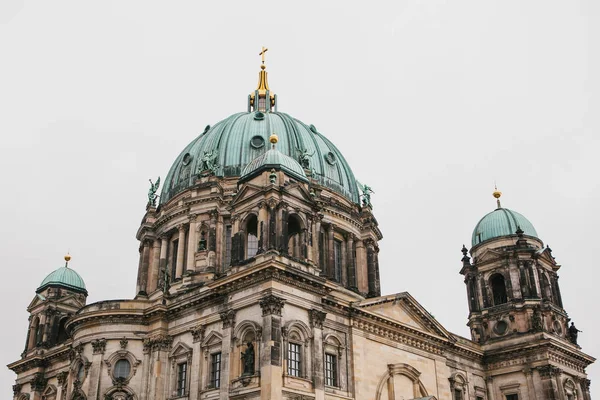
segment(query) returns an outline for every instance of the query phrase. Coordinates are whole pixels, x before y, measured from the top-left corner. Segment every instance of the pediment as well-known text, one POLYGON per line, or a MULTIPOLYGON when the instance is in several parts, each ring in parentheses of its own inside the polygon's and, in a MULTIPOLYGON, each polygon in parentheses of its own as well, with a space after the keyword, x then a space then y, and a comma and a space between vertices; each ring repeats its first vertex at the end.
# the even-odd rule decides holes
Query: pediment
POLYGON ((209 346, 219 344, 222 342, 222 337, 219 333, 215 331, 211 331, 206 337, 203 343, 203 346, 209 346))
POLYGON ((306 188, 304 184, 300 183, 292 183, 285 187, 285 190, 288 195, 301 199, 307 202, 312 202, 313 199, 309 192, 306 188))
POLYGON ((482 254, 478 256, 476 262, 479 263, 483 263, 491 261, 495 261, 501 257, 503 253, 499 251, 492 249, 487 249, 482 252, 482 254))
POLYGON ((230 205, 234 206, 245 201, 246 199, 251 198, 256 194, 263 191, 263 188, 260 187, 251 183, 244 183, 236 195, 234 201, 230 205))
POLYGON ((368 299, 361 302, 356 306, 367 311, 383 316, 399 324, 407 326, 424 332, 454 340, 452 334, 445 329, 438 321, 407 292, 397 294, 368 299))
POLYGON ((192 352, 192 349, 184 343, 180 342, 179 342, 175 345, 174 345, 169 355, 171 357, 176 357, 176 356, 188 354, 192 352))
POLYGON ((557 264, 554 257, 552 256, 551 251, 548 247, 541 249, 537 253, 537 255, 538 259, 545 262, 549 264, 549 265, 556 266, 557 264))

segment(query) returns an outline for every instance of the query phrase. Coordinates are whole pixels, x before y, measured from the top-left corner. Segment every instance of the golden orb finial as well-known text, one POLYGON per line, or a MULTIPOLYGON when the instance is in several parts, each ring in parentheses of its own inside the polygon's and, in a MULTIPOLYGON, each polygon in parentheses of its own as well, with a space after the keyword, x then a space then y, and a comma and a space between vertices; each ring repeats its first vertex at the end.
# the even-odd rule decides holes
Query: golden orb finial
POLYGON ((71 259, 71 257, 69 253, 67 253, 64 257, 65 262, 66 260, 65 267, 68 267, 68 264, 71 259))
POLYGON ((278 141, 278 136, 274 133, 270 136, 269 140, 271 144, 272 143, 273 145, 277 143, 278 141))
POLYGON ((498 190, 496 184, 495 186, 495 190, 493 193, 493 197, 497 199, 497 207, 498 209, 501 208, 500 200, 499 200, 502 195, 502 192, 498 190))

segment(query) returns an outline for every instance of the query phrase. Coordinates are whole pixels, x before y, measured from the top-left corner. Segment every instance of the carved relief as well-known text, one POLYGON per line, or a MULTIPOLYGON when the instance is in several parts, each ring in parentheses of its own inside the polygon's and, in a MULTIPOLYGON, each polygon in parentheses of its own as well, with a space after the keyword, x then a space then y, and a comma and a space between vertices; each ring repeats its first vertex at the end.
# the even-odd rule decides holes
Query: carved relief
POLYGON ((309 312, 309 320, 311 327, 322 329, 323 327, 323 323, 326 317, 326 313, 322 311, 315 309, 311 309, 309 312))
POLYGON ((220 317, 223 323, 223 329, 230 328, 231 326, 232 328, 235 323, 235 319, 236 311, 234 310, 229 310, 220 313, 220 317))
POLYGON ((94 340, 91 342, 93 350, 93 354, 104 354, 106 347, 106 341, 103 337, 102 339, 98 339, 94 340))
POLYGON ((262 310, 262 316, 273 315, 281 316, 283 314, 281 313, 285 302, 285 300, 273 295, 268 295, 260 300, 259 304, 262 310))

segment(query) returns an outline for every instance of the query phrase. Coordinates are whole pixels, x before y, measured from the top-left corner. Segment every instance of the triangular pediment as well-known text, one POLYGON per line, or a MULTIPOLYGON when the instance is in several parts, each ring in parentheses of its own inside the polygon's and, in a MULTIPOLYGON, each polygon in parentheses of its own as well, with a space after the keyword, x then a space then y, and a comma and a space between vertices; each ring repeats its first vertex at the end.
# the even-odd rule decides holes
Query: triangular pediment
POLYGON ((537 254, 538 259, 544 261, 550 265, 554 266, 558 265, 557 264, 554 258, 551 253, 551 250, 547 247, 543 249, 538 251, 537 254))
POLYGON ((503 253, 499 251, 492 249, 486 249, 478 256, 476 262, 479 263, 483 263, 491 261, 494 261, 501 257, 503 253))
POLYGON ((260 187, 251 183, 245 183, 240 189, 236 195, 235 198, 231 204, 233 206, 245 201, 250 198, 264 190, 260 187))
POLYGON ((286 192, 289 196, 295 197, 307 202, 312 202, 313 200, 310 194, 306 188, 304 184, 298 183, 292 183, 285 187, 286 192))
POLYGON ((211 331, 206 337, 203 343, 203 346, 209 346, 217 344, 220 344, 222 341, 222 337, 219 333, 215 331, 211 331))
POLYGON ((394 322, 425 332, 452 340, 453 336, 423 307, 407 292, 373 298, 362 301, 354 306, 369 312, 380 315, 389 319, 394 322))
POLYGON ((192 349, 184 343, 180 342, 178 342, 172 349, 170 353, 170 357, 175 357, 177 356, 191 353, 192 349))

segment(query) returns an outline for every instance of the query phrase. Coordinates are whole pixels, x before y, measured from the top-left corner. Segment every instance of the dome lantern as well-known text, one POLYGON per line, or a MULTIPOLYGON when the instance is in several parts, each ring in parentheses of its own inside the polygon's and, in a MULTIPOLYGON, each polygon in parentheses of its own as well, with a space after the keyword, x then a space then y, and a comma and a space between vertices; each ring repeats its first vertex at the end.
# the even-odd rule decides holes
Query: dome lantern
POLYGON ((277 111, 276 104, 276 95, 271 92, 268 84, 265 60, 265 55, 268 49, 263 46, 261 51, 259 54, 262 58, 262 63, 260 67, 259 78, 257 87, 254 92, 249 95, 248 100, 248 112, 252 111, 259 112, 264 112, 277 111))

